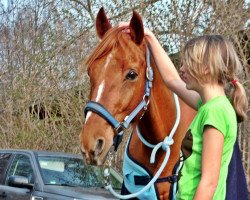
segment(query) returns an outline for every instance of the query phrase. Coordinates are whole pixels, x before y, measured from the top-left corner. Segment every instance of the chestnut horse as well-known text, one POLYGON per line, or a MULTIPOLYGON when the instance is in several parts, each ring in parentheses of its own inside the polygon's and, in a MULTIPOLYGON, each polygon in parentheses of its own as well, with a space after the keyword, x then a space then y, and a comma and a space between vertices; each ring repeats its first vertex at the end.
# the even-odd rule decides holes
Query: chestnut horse
MULTIPOLYGON (((97 16, 96 23, 96 27, 98 35, 102 40, 88 59, 87 63, 91 86, 90 97, 90 101, 87 105, 85 122, 80 136, 81 148, 85 161, 89 164, 102 165, 113 143, 113 139, 117 140, 117 134, 120 134, 127 125, 116 123, 127 119, 141 103, 144 99, 145 102, 141 109, 137 109, 136 116, 130 119, 133 130, 126 149, 128 157, 148 172, 148 174, 152 177, 160 167, 164 159, 166 152, 162 150, 158 150, 154 164, 150 164, 150 156, 152 149, 142 142, 137 134, 138 129, 146 141, 152 144, 157 144, 162 141, 170 132, 175 124, 176 116, 176 109, 173 94, 165 85, 152 59, 147 64, 147 46, 144 37, 144 32, 143 25, 140 15, 134 12, 128 28, 129 32, 123 27, 116 27, 112 28, 102 7, 97 16), (147 85, 147 80, 152 78, 146 70, 148 64, 152 64, 153 76, 151 86, 146 86, 150 95, 145 95, 145 85, 147 85)), ((148 199, 169 199, 169 193, 171 184, 171 180, 165 177, 171 177, 175 166, 179 159, 182 139, 195 113, 196 112, 181 101, 180 102, 181 117, 179 125, 174 136, 174 143, 171 147, 171 154, 167 164, 160 176, 161 181, 157 181, 154 185, 156 192, 156 196, 148 199)), ((127 190, 125 185, 124 193, 132 191, 127 190)), ((140 178, 139 182, 148 182, 140 178)), ((144 197, 137 197, 143 200, 144 197)))

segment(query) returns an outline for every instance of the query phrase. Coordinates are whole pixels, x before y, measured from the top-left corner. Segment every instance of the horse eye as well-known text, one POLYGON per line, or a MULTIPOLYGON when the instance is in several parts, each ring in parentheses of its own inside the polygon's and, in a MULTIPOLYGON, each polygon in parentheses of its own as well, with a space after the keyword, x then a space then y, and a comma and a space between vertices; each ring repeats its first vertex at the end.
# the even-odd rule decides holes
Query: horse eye
POLYGON ((126 79, 129 80, 135 80, 136 79, 138 75, 135 71, 131 70, 130 70, 126 76, 126 79))

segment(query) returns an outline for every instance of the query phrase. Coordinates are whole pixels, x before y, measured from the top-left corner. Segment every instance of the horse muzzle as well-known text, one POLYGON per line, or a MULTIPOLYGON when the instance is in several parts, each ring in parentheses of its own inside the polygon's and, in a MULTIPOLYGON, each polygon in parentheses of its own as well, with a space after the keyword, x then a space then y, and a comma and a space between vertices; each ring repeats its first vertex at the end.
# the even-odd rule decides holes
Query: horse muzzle
POLYGON ((102 158, 101 160, 100 157, 101 151, 98 149, 96 149, 93 151, 86 152, 82 150, 82 149, 81 147, 81 151, 84 163, 88 164, 89 165, 99 165, 103 164, 102 158))
POLYGON ((105 125, 107 126, 102 132, 99 128, 100 124, 92 125, 87 125, 85 124, 84 128, 81 133, 79 137, 80 137, 80 148, 83 158, 83 159, 86 164, 97 165, 102 165, 104 161, 109 150, 113 143, 113 136, 112 129, 109 125, 105 125))

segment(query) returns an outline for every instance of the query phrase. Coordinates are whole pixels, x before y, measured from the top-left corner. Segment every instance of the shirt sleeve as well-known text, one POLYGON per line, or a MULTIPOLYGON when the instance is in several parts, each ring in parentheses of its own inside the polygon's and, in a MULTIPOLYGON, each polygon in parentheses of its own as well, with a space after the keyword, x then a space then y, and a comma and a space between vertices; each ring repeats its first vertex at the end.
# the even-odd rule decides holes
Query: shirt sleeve
POLYGON ((205 111, 203 120, 202 125, 202 131, 204 131, 204 127, 207 125, 211 126, 215 128, 222 133, 224 137, 226 137, 228 126, 228 121, 227 116, 225 111, 226 110, 222 108, 224 107, 215 106, 217 107, 211 107, 205 111))

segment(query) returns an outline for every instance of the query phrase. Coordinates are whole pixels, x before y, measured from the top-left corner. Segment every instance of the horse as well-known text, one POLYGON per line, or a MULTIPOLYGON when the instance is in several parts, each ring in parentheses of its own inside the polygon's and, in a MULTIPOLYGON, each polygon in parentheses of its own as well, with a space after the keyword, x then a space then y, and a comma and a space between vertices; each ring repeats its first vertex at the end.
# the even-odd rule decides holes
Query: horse
MULTIPOLYGON (((91 86, 89 101, 85 109, 86 115, 82 130, 79 137, 81 150, 85 161, 89 164, 98 165, 103 164, 114 141, 119 144, 120 134, 129 124, 119 122, 129 122, 133 130, 129 139, 126 150, 128 157, 148 172, 152 179, 152 177, 160 167, 164 159, 166 152, 163 150, 158 150, 154 164, 150 163, 149 159, 152 149, 143 143, 138 135, 138 131, 149 144, 156 144, 162 141, 169 134, 173 127, 177 116, 173 94, 166 86, 156 66, 152 57, 147 61, 147 43, 144 37, 144 29, 142 20, 139 14, 133 10, 133 15, 127 28, 117 26, 112 27, 102 7, 98 13, 96 19, 96 30, 101 41, 89 57, 86 63, 91 86), (152 72, 149 72, 147 65, 151 65, 152 72), (145 90, 149 90, 147 96, 145 90), (139 105, 144 101, 143 106, 139 105), (153 71, 153 81, 151 76, 153 71), (151 85, 151 87, 144 85, 151 85)), ((173 138, 174 143, 171 147, 171 154, 167 164, 158 179, 162 180, 155 183, 156 197, 148 199, 169 199, 172 182, 173 170, 178 162, 180 157, 181 143, 191 121, 195 115, 195 111, 180 100, 180 112, 181 110, 180 122, 173 138)), ((125 183, 123 190, 126 194, 132 192, 127 189, 125 183)), ((142 182, 147 181, 142 178, 142 182)))

